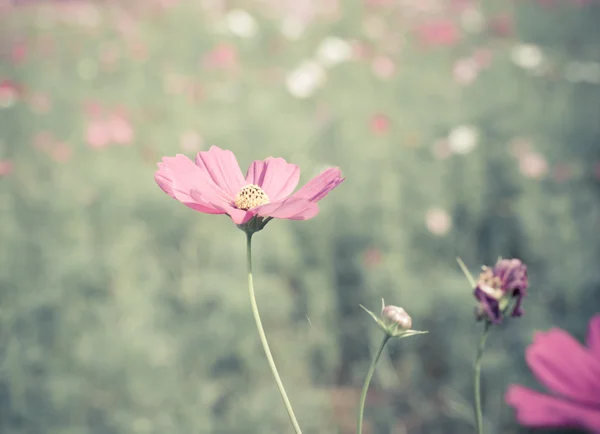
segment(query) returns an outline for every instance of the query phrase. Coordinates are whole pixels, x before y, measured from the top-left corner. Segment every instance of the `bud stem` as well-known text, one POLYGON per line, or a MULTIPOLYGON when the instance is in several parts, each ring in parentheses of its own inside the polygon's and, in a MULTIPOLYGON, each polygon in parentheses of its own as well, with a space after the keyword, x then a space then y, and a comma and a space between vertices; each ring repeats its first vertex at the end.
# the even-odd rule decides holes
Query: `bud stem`
POLYGON ((364 408, 368 389, 377 363, 382 353, 384 348, 391 336, 387 334, 384 334, 384 337, 380 346, 371 364, 365 380, 360 398, 357 421, 357 434, 362 434, 363 418, 364 408))
POLYGON ((475 403, 474 407, 476 427, 478 434, 483 434, 483 420, 481 404, 480 378, 481 368, 481 363, 486 341, 488 336, 491 324, 491 321, 486 321, 482 335, 480 339, 474 366, 474 393, 475 403))
POLYGON ((296 418, 291 404, 287 395, 280 377, 272 355, 269 346, 262 324, 257 305, 254 289, 252 271, 251 244, 252 233, 247 232, 247 259, 248 281, 249 292, 251 305, 254 318, 258 332, 267 360, 280 393, 285 405, 288 414, 296 434, 302 434, 302 432, 296 418))

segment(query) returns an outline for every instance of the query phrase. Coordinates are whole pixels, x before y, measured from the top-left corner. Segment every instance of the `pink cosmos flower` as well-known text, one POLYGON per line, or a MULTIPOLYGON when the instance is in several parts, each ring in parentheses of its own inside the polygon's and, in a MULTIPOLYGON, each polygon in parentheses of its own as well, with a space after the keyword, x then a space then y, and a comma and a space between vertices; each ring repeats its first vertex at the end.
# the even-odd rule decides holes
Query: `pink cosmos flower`
POLYGON ((595 434, 600 434, 600 314, 596 314, 589 323, 587 338, 587 349, 562 329, 554 328, 544 333, 537 333, 526 352, 526 360, 538 380, 555 394, 549 396, 518 385, 510 386, 505 397, 507 403, 516 409, 518 422, 526 427, 580 428, 595 434))
POLYGON ((237 225, 247 224, 254 216, 266 219, 265 223, 272 218, 304 220, 314 217, 319 211, 317 203, 343 181, 339 168, 329 168, 313 179, 296 192, 292 194, 299 181, 300 170, 298 166, 288 163, 282 158, 270 157, 262 161, 256 160, 250 166, 244 179, 235 156, 231 151, 212 146, 208 151, 199 152, 194 162, 182 154, 178 154, 174 157, 163 157, 155 174, 155 180, 161 189, 170 196, 197 211, 210 214, 228 214, 237 225))

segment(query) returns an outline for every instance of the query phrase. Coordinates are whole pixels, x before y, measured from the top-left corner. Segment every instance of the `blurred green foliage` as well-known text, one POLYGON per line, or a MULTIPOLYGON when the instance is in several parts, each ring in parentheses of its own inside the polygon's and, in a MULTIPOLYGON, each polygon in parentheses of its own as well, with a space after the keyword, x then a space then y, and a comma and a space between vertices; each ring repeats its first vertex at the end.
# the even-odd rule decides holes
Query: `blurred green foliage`
POLYGON ((600 32, 598 3, 542 5, 531 2, 330 2, 236 2, 229 6, 209 1, 84 3, 55 1, 0 8, 0 163, 0 379, 0 433, 13 434, 289 433, 288 421, 256 336, 245 285, 244 236, 226 217, 197 214, 163 194, 153 180, 154 165, 163 155, 192 154, 213 144, 234 151, 243 169, 253 160, 279 155, 303 168, 302 183, 329 165, 340 166, 348 179, 322 202, 320 215, 307 222, 275 221, 254 238, 255 284, 265 327, 282 376, 305 433, 352 433, 358 393, 380 333, 358 303, 377 310, 382 298, 409 311, 415 327, 431 333, 391 344, 377 371, 366 413, 370 433, 471 433, 471 365, 480 328, 473 321, 474 298, 454 258, 461 256, 473 272, 500 257, 519 257, 529 265, 531 287, 524 318, 508 321, 492 333, 483 367, 484 406, 491 432, 517 433, 511 410, 503 404, 503 392, 509 383, 535 384, 522 355, 535 330, 558 325, 583 338, 587 321, 600 305, 599 227, 600 32), (325 81, 304 99, 285 88, 291 73, 331 35, 351 44, 352 57, 332 67, 315 65, 325 81), (254 30, 242 19, 233 20, 230 10, 242 8, 254 18, 254 30))

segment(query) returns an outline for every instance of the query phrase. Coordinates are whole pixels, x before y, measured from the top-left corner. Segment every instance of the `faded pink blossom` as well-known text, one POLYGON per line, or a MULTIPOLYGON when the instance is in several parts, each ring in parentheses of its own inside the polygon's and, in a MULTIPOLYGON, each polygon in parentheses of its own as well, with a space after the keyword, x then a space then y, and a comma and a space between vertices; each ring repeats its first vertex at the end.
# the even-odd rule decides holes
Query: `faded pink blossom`
POLYGON ((452 221, 450 216, 446 210, 439 208, 433 208, 427 211, 425 219, 428 230, 434 234, 439 236, 447 234, 450 229, 452 225, 452 221))
POLYGON ((392 78, 396 70, 396 66, 392 59, 388 57, 384 56, 380 56, 375 58, 372 63, 372 68, 375 75, 380 79, 387 80, 392 78))
POLYGON ((478 64, 474 59, 470 58, 464 58, 458 60, 454 65, 453 70, 453 74, 455 81, 459 84, 464 85, 468 85, 474 82, 478 76, 480 71, 480 68, 478 64))
POLYGON ((15 104, 19 98, 20 94, 22 93, 22 89, 20 85, 13 81, 8 79, 0 81, 0 108, 6 108, 11 106, 15 104))
POLYGON ((14 168, 12 161, 8 160, 0 160, 0 177, 6 176, 11 174, 14 168))
POLYGON ((104 148, 112 144, 119 145, 130 145, 134 138, 134 131, 128 117, 123 110, 114 110, 108 111, 97 103, 87 103, 85 110, 89 118, 86 128, 86 141, 90 147, 98 149, 104 148))
POLYGON ((370 129, 373 134, 377 135, 381 135, 385 134, 390 130, 391 126, 391 122, 388 116, 381 114, 376 114, 371 118, 370 123, 370 129))
POLYGON ((380 249, 372 247, 366 250, 363 254, 363 263, 367 269, 372 269, 382 264, 383 259, 383 255, 380 249))
POLYGON ((438 139, 433 145, 432 152, 435 158, 440 160, 444 160, 448 158, 452 155, 452 150, 447 139, 438 139))
POLYGON ((526 350, 526 361, 535 376, 552 394, 544 394, 519 385, 510 385, 504 398, 508 404, 515 408, 517 420, 522 425, 532 428, 579 428, 595 434, 600 434, 600 350, 600 314, 596 314, 589 323, 585 347, 564 330, 555 327, 546 332, 539 332, 535 334, 533 342, 526 350))
POLYGON ((28 52, 27 45, 23 42, 17 42, 11 47, 10 56, 11 61, 15 64, 22 64, 26 60, 28 52))
POLYGON ((51 155, 53 159, 57 162, 61 163, 65 163, 69 161, 73 154, 72 148, 66 144, 61 142, 54 143, 54 147, 51 151, 51 155))
POLYGON ((513 19, 511 15, 506 14, 503 14, 492 17, 488 23, 488 28, 491 33, 496 36, 501 37, 506 37, 512 35, 514 32, 514 28, 513 19))
POLYGON ((329 168, 292 194, 299 181, 300 170, 298 166, 288 163, 282 158, 270 157, 262 161, 256 160, 250 166, 244 179, 235 155, 230 151, 213 146, 207 151, 198 152, 195 163, 181 153, 173 157, 163 157, 155 174, 155 180, 161 189, 170 196, 197 211, 210 214, 228 214, 237 225, 246 224, 255 217, 266 222, 272 218, 299 220, 305 220, 316 216, 319 210, 317 203, 344 180, 339 168, 329 168))
POLYGON ((545 175, 548 170, 548 165, 547 161, 544 156, 538 153, 534 152, 529 152, 524 155, 520 157, 519 168, 522 174, 527 177, 531 178, 538 179, 545 175))
POLYGON ((553 171, 553 177, 556 182, 562 183, 568 181, 572 177, 573 173, 573 167, 568 163, 559 163, 554 166, 553 171))
POLYGON ((417 32, 422 42, 427 45, 432 46, 451 46, 457 43, 460 37, 459 27, 450 19, 439 18, 437 19, 433 19, 422 24, 417 28, 417 32))
POLYGON ((213 69, 219 69, 232 70, 236 68, 238 64, 238 54, 235 46, 227 43, 220 43, 213 48, 210 52, 206 54, 202 60, 202 66, 213 69))

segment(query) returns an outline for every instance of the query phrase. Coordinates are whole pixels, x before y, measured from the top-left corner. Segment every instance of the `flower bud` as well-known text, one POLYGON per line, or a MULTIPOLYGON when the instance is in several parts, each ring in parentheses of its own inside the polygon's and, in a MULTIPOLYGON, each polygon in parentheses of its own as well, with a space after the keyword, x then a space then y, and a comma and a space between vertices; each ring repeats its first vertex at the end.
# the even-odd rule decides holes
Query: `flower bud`
POLYGON ((417 334, 428 333, 424 331, 411 330, 412 323, 412 319, 403 308, 391 305, 386 305, 382 299, 382 308, 380 317, 379 317, 361 305, 360 306, 371 316, 386 335, 390 337, 405 337, 417 334))
POLYGON ((412 325, 412 319, 406 312, 403 308, 391 305, 383 307, 381 315, 384 323, 388 326, 394 326, 402 330, 409 330, 412 325))

